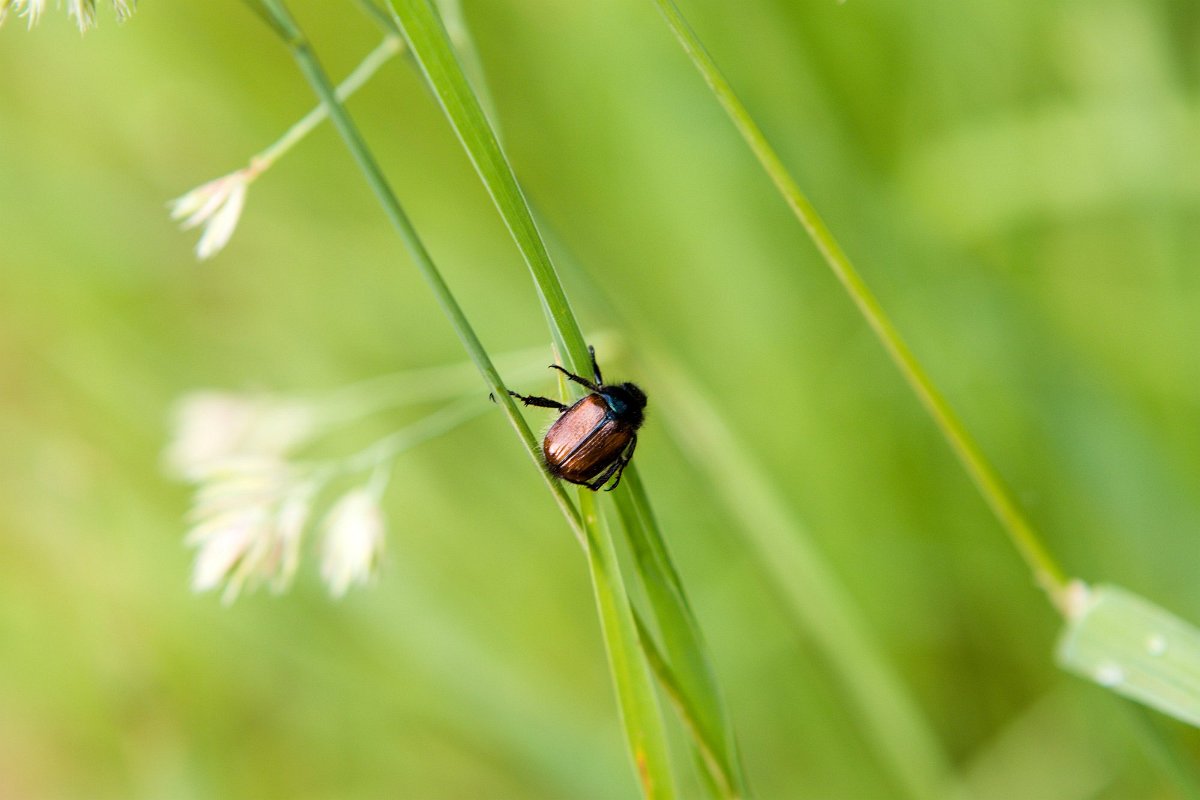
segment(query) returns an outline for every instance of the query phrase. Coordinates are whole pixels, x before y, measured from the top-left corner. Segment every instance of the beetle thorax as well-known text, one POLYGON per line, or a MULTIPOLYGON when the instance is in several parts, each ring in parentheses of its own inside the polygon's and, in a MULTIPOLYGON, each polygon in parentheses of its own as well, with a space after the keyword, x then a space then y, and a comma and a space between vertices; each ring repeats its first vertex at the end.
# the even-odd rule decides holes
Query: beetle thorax
POLYGON ((600 387, 599 395, 603 398, 606 404, 616 418, 636 430, 641 425, 644 415, 643 411, 646 405, 646 397, 639 387, 631 383, 624 383, 619 385, 604 386, 600 387))

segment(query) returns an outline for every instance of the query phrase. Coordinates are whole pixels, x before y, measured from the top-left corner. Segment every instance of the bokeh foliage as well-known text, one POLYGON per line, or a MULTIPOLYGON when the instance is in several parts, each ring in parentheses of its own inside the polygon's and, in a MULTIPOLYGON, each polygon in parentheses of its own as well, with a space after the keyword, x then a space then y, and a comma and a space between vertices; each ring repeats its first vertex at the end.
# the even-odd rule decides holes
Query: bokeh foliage
MULTIPOLYGON (((0 454, 0 797, 632 797, 582 558, 497 413, 402 458, 389 496, 390 550, 379 585, 334 605, 309 572, 288 597, 247 596, 230 609, 187 591, 189 556, 180 544, 186 495, 162 477, 159 460, 170 401, 196 385, 312 391, 399 369, 464 360, 451 332, 330 129, 323 129, 255 185, 231 247, 202 267, 166 218, 164 201, 241 163, 313 104, 284 49, 239 3, 147 5, 122 29, 108 22, 82 40, 60 14, 0 35, 0 454)), ((683 6, 723 68, 1071 573, 1120 584, 1200 620, 1193 531, 1200 530, 1198 255, 1200 251, 1200 12, 1190 3, 879 4, 703 1, 683 6)), ((574 256, 716 396, 727 421, 769 470, 853 594, 978 797, 1171 797, 1172 785, 1121 702, 1056 670, 1051 655, 1056 623, 988 512, 646 1, 611 3, 465 3, 519 176, 574 256)), ((889 797, 894 789, 867 753, 834 680, 784 614, 697 471, 655 416, 668 415, 628 338, 606 373, 639 380, 652 400, 638 459, 709 643, 737 725, 750 780, 760 797, 889 797)), ((498 352, 546 340, 525 270, 447 127, 412 72, 397 62, 349 103, 485 343, 498 352)), ((351 3, 295 3, 332 74, 345 74, 378 36, 351 3)), ((577 311, 594 331, 614 325, 567 274, 577 311)), ((1163 735, 1194 756, 1200 742, 1185 726, 1158 719, 1163 735)), ((407 419, 400 413, 357 435, 380 434, 407 419)))

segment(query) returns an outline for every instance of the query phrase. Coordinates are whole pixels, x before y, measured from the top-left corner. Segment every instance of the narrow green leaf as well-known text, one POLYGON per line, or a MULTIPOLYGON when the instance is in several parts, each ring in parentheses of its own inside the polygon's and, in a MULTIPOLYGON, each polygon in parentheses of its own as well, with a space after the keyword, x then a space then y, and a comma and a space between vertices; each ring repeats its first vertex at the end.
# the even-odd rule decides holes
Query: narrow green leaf
POLYGON ((1060 666, 1117 693, 1131 698, 1195 726, 1200 726, 1200 629, 1138 595, 1115 586, 1103 585, 1089 589, 1076 582, 1072 592, 1077 598, 1059 642, 1058 659, 1060 666))
POLYGON ((438 15, 428 0, 392 0, 393 17, 408 41, 414 57, 517 245, 531 272, 556 337, 560 337, 566 359, 575 372, 585 375, 590 369, 590 358, 583 335, 564 292, 521 189, 477 98, 471 87, 438 15))
MULTIPOLYGON (((392 6, 393 15, 426 79, 493 200, 531 272, 557 344, 574 371, 586 374, 590 369, 590 357, 583 335, 570 307, 524 197, 479 102, 469 84, 438 15, 428 0, 396 0, 392 6)), ((590 567, 603 632, 630 753, 646 797, 674 797, 674 786, 661 716, 609 534, 596 513, 594 495, 581 490, 580 501, 590 567)))
POLYGON ((675 796, 674 783, 657 699, 641 649, 633 614, 624 587, 611 538, 596 512, 595 495, 585 490, 580 493, 581 510, 588 535, 587 553, 593 586, 611 671, 617 690, 618 703, 632 760, 645 798, 670 798, 675 796))
POLYGON ((1168 733, 1166 721, 1152 712, 1149 708, 1134 701, 1125 702, 1125 707, 1146 752, 1173 781, 1184 797, 1190 800, 1200 800, 1200 778, 1195 761, 1181 737, 1168 733))

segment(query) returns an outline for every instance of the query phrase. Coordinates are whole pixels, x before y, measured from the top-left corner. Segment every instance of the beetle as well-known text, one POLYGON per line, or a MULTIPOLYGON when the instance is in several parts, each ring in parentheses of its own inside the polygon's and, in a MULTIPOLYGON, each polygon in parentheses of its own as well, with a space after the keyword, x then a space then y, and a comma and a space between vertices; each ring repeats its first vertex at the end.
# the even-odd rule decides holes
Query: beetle
POLYGON ((560 371, 570 380, 587 388, 590 393, 569 406, 550 398, 522 395, 510 390, 509 394, 526 405, 556 409, 560 414, 544 436, 543 452, 547 469, 555 477, 597 491, 615 476, 616 480, 606 490, 615 489, 636 448, 638 431, 643 422, 647 398, 643 391, 634 383, 605 384, 596 360, 594 348, 589 346, 593 372, 593 381, 575 374, 558 365, 548 367, 560 371))

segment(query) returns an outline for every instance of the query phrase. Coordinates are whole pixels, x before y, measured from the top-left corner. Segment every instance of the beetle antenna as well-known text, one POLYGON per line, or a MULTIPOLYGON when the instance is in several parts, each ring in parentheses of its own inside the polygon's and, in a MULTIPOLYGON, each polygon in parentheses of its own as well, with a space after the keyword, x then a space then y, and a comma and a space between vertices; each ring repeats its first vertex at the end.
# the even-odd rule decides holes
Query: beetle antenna
POLYGON ((598 385, 580 376, 570 372, 561 366, 555 364, 548 367, 557 370, 564 374, 568 379, 581 385, 587 388, 593 392, 601 391, 598 385))
POLYGON ((591 357, 594 379, 597 386, 602 386, 604 383, 597 361, 594 346, 588 344, 588 350, 591 357))

